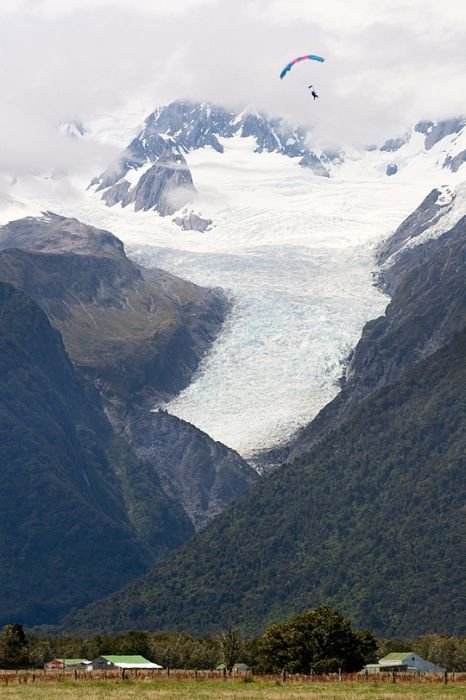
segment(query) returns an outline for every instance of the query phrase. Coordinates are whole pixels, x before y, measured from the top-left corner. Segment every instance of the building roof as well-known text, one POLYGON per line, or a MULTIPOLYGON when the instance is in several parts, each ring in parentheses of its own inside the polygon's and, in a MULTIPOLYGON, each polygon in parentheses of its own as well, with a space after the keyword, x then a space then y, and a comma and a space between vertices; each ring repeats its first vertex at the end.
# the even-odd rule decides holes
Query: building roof
POLYGON ((364 668, 370 669, 379 667, 377 668, 387 671, 391 669, 403 669, 409 671, 420 671, 428 673, 439 673, 444 671, 445 669, 427 660, 420 657, 412 651, 408 651, 404 652, 393 652, 380 659, 378 664, 374 665, 368 665, 364 668))
POLYGON ((46 663, 58 662, 64 665, 70 665, 87 664, 91 663, 89 660, 80 658, 55 658, 50 661, 46 663))
POLYGON ((103 655, 99 657, 104 659, 108 662, 120 668, 129 668, 127 669, 135 668, 158 669, 163 667, 150 661, 139 655, 103 655))
POLYGON ((380 662, 387 661, 402 661, 408 657, 409 656, 415 656, 414 652, 410 651, 405 651, 407 652, 392 652, 380 659, 380 662))

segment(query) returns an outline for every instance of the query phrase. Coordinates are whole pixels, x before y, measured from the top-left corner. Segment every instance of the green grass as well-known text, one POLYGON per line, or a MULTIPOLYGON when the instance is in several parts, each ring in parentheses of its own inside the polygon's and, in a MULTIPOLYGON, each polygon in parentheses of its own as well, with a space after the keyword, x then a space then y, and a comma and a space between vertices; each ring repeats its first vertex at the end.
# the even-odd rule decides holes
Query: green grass
POLYGON ((466 697, 466 683, 445 686, 438 683, 406 683, 393 685, 389 682, 299 683, 285 683, 256 680, 250 684, 239 681, 226 681, 189 680, 181 681, 164 679, 155 681, 129 681, 49 682, 0 686, 0 695, 3 700, 76 700, 84 699, 89 700, 131 700, 135 697, 139 700, 150 700, 160 698, 164 700, 220 700, 224 699, 253 700, 297 700, 303 698, 315 700, 419 700, 452 700, 466 697))

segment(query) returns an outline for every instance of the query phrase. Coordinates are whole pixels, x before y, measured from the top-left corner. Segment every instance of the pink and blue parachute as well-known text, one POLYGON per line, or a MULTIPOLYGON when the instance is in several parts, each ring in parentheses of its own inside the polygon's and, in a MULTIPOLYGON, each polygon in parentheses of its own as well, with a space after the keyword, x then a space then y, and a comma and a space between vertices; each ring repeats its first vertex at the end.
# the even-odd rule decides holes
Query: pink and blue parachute
POLYGON ((320 62, 324 62, 326 60, 322 57, 317 55, 305 55, 294 59, 284 67, 280 74, 280 79, 282 79, 293 66, 297 63, 304 60, 312 60, 320 62))

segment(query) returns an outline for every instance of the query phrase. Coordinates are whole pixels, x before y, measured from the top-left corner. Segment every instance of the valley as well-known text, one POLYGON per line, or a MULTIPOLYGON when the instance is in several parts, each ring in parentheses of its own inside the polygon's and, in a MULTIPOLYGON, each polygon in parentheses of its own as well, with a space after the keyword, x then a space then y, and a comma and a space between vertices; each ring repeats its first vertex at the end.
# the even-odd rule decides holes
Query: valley
POLYGON ((204 286, 221 287, 232 301, 232 311, 214 347, 204 359, 192 383, 164 408, 251 459, 260 450, 271 448, 288 439, 336 395, 346 359, 359 338, 365 322, 383 313, 389 298, 374 286, 375 250, 386 239, 434 186, 459 181, 461 175, 440 167, 447 152, 459 147, 457 134, 449 135, 425 151, 422 133, 413 133, 409 142, 396 153, 377 150, 355 152, 350 150, 341 164, 331 164, 331 178, 321 177, 279 152, 257 152, 254 137, 220 138, 222 153, 209 146, 185 153, 197 192, 191 208, 214 222, 207 231, 184 231, 171 220, 152 211, 134 211, 133 207, 107 206, 93 190, 85 190, 90 174, 73 183, 57 180, 37 182, 37 178, 27 178, 12 189, 16 203, 2 209, 2 222, 26 211, 37 215, 44 208, 111 231, 124 241, 128 255, 142 265, 158 267, 204 286), (386 175, 387 163, 398 159, 399 170, 394 178, 386 175))
MULTIPOLYGON (((6 621, 12 606, 26 623, 49 622, 78 633, 153 628, 215 634, 233 618, 246 632, 256 634, 269 622, 327 600, 379 634, 402 635, 446 629, 463 634, 461 615, 452 613, 461 578, 463 523, 455 518, 462 501, 464 347, 464 233, 466 194, 460 170, 466 138, 465 120, 417 123, 404 138, 373 147, 334 152, 306 147, 303 133, 254 113, 233 114, 208 105, 177 102, 154 111, 121 155, 118 166, 111 165, 99 176, 26 176, 13 181, 1 217, 16 220, 0 229, 0 276, 6 284, 3 298, 5 363, 12 391, 3 399, 5 450, 11 496, 3 514, 5 532, 10 532, 18 504, 29 499, 34 514, 38 506, 22 473, 49 503, 47 460, 53 459, 61 493, 74 492, 83 547, 94 535, 86 526, 86 513, 100 488, 94 528, 102 529, 101 515, 106 511, 137 554, 132 570, 122 555, 113 580, 99 573, 94 555, 77 567, 78 575, 95 576, 94 589, 85 594, 77 576, 64 597, 59 576, 36 596, 13 584, 3 614, 6 621), (60 364, 72 366, 74 391, 63 396, 50 363, 31 354, 32 374, 25 372, 29 355, 17 352, 16 324, 27 348, 35 327, 29 317, 44 312, 43 333, 51 347, 54 332, 61 334, 60 364), (27 422, 50 424, 51 436, 61 435, 59 401, 67 408, 67 442, 58 461, 52 438, 34 452, 35 431, 29 432, 26 459, 7 435, 24 433, 27 422), (71 449, 76 453, 75 470, 93 474, 82 494, 61 464, 71 449), (37 418, 26 399, 34 378, 37 400, 37 418), (87 396, 92 397, 94 420, 87 421, 87 396), (429 541, 429 559, 417 555, 429 541), (390 585, 396 576, 404 593, 390 585)), ((64 530, 71 541, 74 524, 62 509, 55 521, 35 514, 47 537, 34 526, 11 540, 13 549, 31 541, 26 565, 55 559, 54 530, 64 530)), ((4 547, 5 560, 15 562, 5 580, 19 582, 22 570, 4 547)), ((67 546, 59 551, 58 566, 69 571, 67 546)))

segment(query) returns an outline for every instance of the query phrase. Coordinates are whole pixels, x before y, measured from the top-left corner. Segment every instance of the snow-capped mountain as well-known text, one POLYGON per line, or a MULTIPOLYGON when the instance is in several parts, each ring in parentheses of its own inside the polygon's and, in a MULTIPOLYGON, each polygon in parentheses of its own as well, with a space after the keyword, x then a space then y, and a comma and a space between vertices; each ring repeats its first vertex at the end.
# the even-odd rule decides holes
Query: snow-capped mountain
MULTIPOLYGON (((208 103, 193 103, 178 101, 157 109, 147 117, 143 128, 123 152, 116 166, 110 167, 100 176, 93 179, 91 183, 110 207, 118 203, 124 207, 132 203, 136 211, 154 209, 162 215, 169 215, 193 201, 196 194, 192 176, 185 158, 190 152, 205 148, 211 148, 222 155, 225 151, 224 140, 237 136, 254 139, 256 153, 277 153, 296 159, 300 165, 323 177, 337 175, 346 162, 361 158, 370 164, 373 160, 384 167, 385 176, 394 176, 422 152, 427 153, 442 140, 445 146, 436 165, 456 173, 466 160, 465 117, 438 122, 420 121, 404 136, 388 139, 380 146, 371 146, 358 153, 331 152, 314 145, 311 150, 312 134, 301 127, 291 127, 282 119, 247 110, 238 114, 208 103)), ((192 222, 186 217, 175 220, 186 229, 205 230, 201 220, 192 222)))
MULTIPOLYGON (((103 191, 102 198, 109 207, 120 202, 123 207, 133 203, 136 210, 154 209, 162 215, 172 214, 193 199, 195 192, 191 175, 184 155, 198 149, 210 147, 220 154, 225 151, 221 140, 239 136, 244 138, 252 137, 256 144, 256 152, 273 152, 299 159, 300 165, 309 168, 316 174, 328 177, 329 156, 323 154, 319 157, 307 147, 308 133, 302 128, 292 128, 279 118, 269 118, 265 115, 246 110, 238 114, 207 103, 197 104, 185 102, 175 102, 156 110, 147 117, 144 127, 123 152, 117 164, 92 180, 91 185, 99 192, 103 191)), ((189 228, 186 217, 182 226, 189 228)))
MULTIPOLYGON (((2 208, 2 221, 47 209, 114 232, 124 242, 129 255, 143 264, 156 266, 202 285, 224 288, 232 301, 232 315, 192 384, 165 408, 247 456, 287 438, 314 416, 337 393, 342 364, 358 340, 365 321, 382 314, 389 298, 372 285, 376 250, 435 188, 461 202, 455 188, 465 178, 466 121, 420 122, 402 134, 367 148, 343 147, 332 155, 314 143, 312 135, 260 115, 178 102, 153 112, 125 150, 116 169, 109 169, 86 190, 92 173, 69 188, 59 179, 21 178, 11 190, 17 205, 2 208), (306 152, 316 157, 328 176, 305 166, 306 152)), ((105 128, 114 134, 113 114, 105 128)), ((91 124, 82 138, 83 143, 92 130, 91 124)), ((122 148, 128 143, 126 127, 122 148)), ((426 212, 426 227, 431 214, 426 212)))
POLYGON ((396 154, 386 166, 386 175, 395 175, 398 171, 400 161, 403 165, 406 153, 412 146, 413 142, 417 143, 426 153, 439 143, 443 142, 444 149, 440 152, 441 156, 436 164, 440 167, 447 168, 455 174, 466 160, 466 141, 465 134, 466 118, 462 117, 438 122, 427 120, 418 122, 405 136, 387 140, 379 150, 383 153, 396 154))

